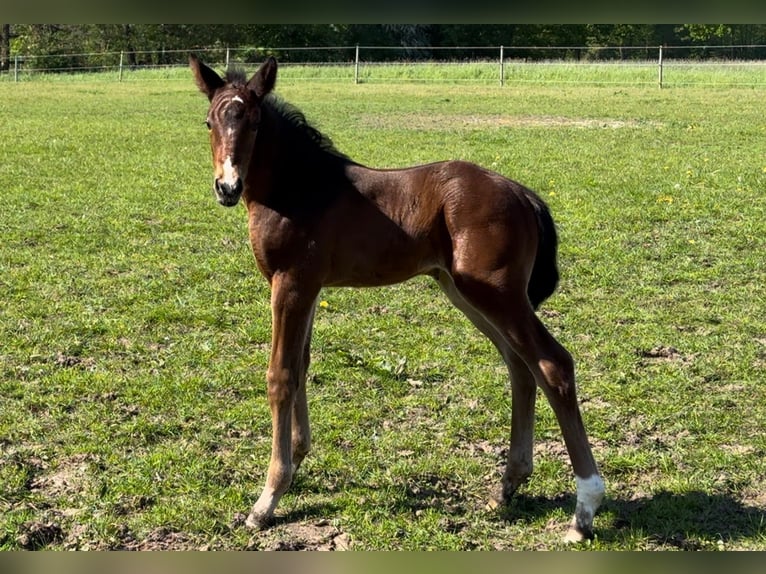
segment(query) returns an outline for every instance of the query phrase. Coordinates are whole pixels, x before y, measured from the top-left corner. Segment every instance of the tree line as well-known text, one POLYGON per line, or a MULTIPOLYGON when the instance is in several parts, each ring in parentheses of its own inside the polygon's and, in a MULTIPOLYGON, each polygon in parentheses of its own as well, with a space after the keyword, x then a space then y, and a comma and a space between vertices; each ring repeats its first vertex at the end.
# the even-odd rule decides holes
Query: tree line
POLYGON ((472 48, 502 46, 508 48, 508 57, 529 58, 641 58, 661 45, 685 47, 684 57, 701 58, 766 58, 766 25, 760 24, 594 24, 538 25, 522 24, 477 25, 471 24, 380 24, 238 25, 122 24, 38 25, 4 24, 0 26, 0 69, 7 70, 15 55, 34 56, 42 67, 98 66, 106 53, 124 52, 128 66, 177 64, 185 60, 187 51, 205 48, 231 48, 245 49, 237 58, 243 62, 259 61, 269 49, 292 47, 316 47, 322 50, 276 53, 281 60, 299 59, 305 61, 337 60, 339 56, 330 48, 345 46, 383 46, 397 48, 377 55, 376 59, 468 59, 487 56, 472 48), (459 51, 439 51, 438 47, 465 47, 459 51), (530 47, 555 47, 555 50, 524 50, 530 47), (604 46, 615 47, 612 52, 595 49, 604 46), (723 51, 716 46, 740 46, 723 51), (79 60, 73 64, 71 54, 78 54, 79 60), (647 53, 632 49, 645 46, 647 53))

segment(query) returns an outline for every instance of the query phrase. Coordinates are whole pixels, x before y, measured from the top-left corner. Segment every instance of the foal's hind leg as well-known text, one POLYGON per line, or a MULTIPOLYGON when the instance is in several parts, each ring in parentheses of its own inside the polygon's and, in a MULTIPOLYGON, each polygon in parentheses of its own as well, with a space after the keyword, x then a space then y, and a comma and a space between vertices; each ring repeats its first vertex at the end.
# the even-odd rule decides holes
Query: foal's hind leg
POLYGON ((503 504, 509 500, 519 487, 527 481, 533 470, 533 451, 536 390, 534 378, 522 360, 516 354, 496 327, 481 313, 465 299, 456 286, 450 275, 440 270, 435 276, 441 287, 452 303, 496 346, 508 368, 512 387, 512 410, 510 444, 507 455, 507 462, 501 486, 498 491, 492 495, 489 505, 493 507, 503 504))
MULTIPOLYGON (((574 374, 574 366, 571 356, 552 336, 536 316, 527 298, 525 290, 518 286, 518 273, 509 272, 503 290, 498 288, 497 273, 492 281, 478 273, 456 267, 454 281, 463 298, 492 325, 523 362, 550 403, 559 423, 574 471, 577 485, 577 508, 565 540, 575 541, 592 536, 592 519, 603 497, 604 486, 592 454, 577 402, 574 374)), ((513 471, 507 473, 504 482, 504 493, 515 490, 513 471)), ((516 365, 517 381, 523 379, 521 365, 516 365)), ((530 443, 525 441, 515 452, 523 453, 530 443)), ((527 394, 526 398, 528 406, 533 401, 527 394)), ((524 387, 519 387, 519 394, 523 393, 524 387)), ((523 428, 529 429, 528 421, 523 428)), ((522 406, 523 412, 529 412, 522 406)))
POLYGON ((293 408, 292 427, 292 450, 293 474, 297 471, 301 463, 310 450, 311 444, 311 437, 306 388, 307 373, 310 362, 310 352, 314 311, 312 310, 311 316, 308 321, 308 331, 305 338, 303 353, 303 359, 298 376, 298 387, 293 408))
POLYGON ((561 429, 575 475, 577 486, 577 501, 575 514, 566 537, 566 541, 576 541, 592 537, 592 524, 594 515, 603 497, 604 485, 592 454, 577 402, 573 362, 570 354, 558 343, 537 318, 526 300, 517 314, 507 313, 513 319, 505 324, 509 340, 524 361, 551 405, 561 429))
POLYGON ((526 482, 532 473, 533 465, 534 423, 535 416, 536 388, 534 377, 518 355, 511 351, 505 359, 510 371, 512 386, 512 409, 510 445, 507 456, 506 468, 503 477, 500 491, 493 502, 500 504, 506 504, 522 484, 526 482))

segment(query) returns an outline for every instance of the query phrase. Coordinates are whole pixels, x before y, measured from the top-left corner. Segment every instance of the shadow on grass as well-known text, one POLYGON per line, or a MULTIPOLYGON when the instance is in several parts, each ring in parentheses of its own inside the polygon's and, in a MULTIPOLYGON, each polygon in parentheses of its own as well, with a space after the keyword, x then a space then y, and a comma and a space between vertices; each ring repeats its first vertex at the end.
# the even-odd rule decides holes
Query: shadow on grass
MULTIPOLYGON (((597 535, 603 542, 614 543, 638 536, 647 540, 652 545, 671 547, 687 550, 698 550, 709 546, 711 542, 722 540, 725 544, 766 538, 766 509, 745 505, 739 500, 727 494, 696 491, 681 493, 662 491, 651 496, 628 500, 609 496, 598 511, 594 524, 597 535)), ((554 498, 532 497, 518 494, 514 499, 500 514, 504 519, 515 522, 535 519, 558 509, 564 509, 568 514, 574 512, 575 495, 564 495, 554 498)))
POLYGON ((697 549, 696 539, 718 540, 733 542, 766 536, 766 509, 745 505, 739 500, 727 494, 696 491, 677 493, 662 491, 650 497, 628 500, 613 499, 604 504, 604 509, 615 513, 611 529, 616 536, 620 529, 628 528, 644 532, 652 541, 684 549, 697 549))
POLYGON ((316 476, 307 476, 305 472, 297 473, 289 490, 287 496, 299 496, 305 498, 288 511, 284 503, 278 507, 274 520, 276 525, 307 521, 323 520, 338 515, 342 510, 343 504, 331 497, 327 498, 328 493, 316 476))
MULTIPOLYGON (((679 493, 661 491, 653 495, 639 498, 607 497, 600 508, 594 522, 596 535, 603 543, 617 545, 624 542, 632 546, 639 544, 658 549, 698 550, 712 548, 720 539, 727 547, 742 542, 749 546, 766 541, 766 508, 746 505, 739 499, 729 494, 694 491, 679 493)), ((450 517, 449 524, 462 525, 472 513, 481 512, 483 505, 476 497, 466 492, 455 478, 426 473, 411 477, 406 481, 404 487, 385 503, 395 513, 406 511, 414 513, 422 509, 434 509, 450 517)), ((575 495, 570 493, 553 497, 531 496, 518 492, 507 506, 497 509, 498 519, 517 524, 531 523, 563 511, 567 522, 574 512, 576 501, 575 495)), ((278 524, 320 519, 335 516, 342 511, 344 504, 327 499, 314 502, 307 501, 276 519, 278 524)), ((297 491, 308 491, 316 494, 324 490, 311 479, 298 480, 297 491)), ((351 481, 344 486, 365 489, 372 486, 355 484, 351 481)))

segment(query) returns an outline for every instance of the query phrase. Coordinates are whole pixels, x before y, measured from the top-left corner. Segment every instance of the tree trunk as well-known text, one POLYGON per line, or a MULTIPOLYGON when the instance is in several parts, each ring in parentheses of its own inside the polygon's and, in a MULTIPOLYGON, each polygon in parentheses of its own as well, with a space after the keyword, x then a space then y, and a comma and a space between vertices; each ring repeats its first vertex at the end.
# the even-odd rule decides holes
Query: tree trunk
POLYGON ((8 71, 10 68, 10 24, 2 24, 0 31, 0 71, 8 71))

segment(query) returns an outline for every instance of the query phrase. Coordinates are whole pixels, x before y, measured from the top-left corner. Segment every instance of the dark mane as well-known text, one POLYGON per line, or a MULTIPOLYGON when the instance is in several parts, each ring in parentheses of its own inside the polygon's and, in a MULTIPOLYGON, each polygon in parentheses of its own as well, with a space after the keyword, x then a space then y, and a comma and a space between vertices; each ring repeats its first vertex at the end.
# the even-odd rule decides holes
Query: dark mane
POLYGON ((302 111, 294 105, 284 100, 272 93, 267 96, 264 101, 264 105, 273 111, 276 115, 282 119, 292 128, 294 128, 295 133, 303 135, 310 142, 320 149, 333 155, 341 158, 348 159, 348 157, 337 149, 330 138, 321 132, 309 123, 302 111))

